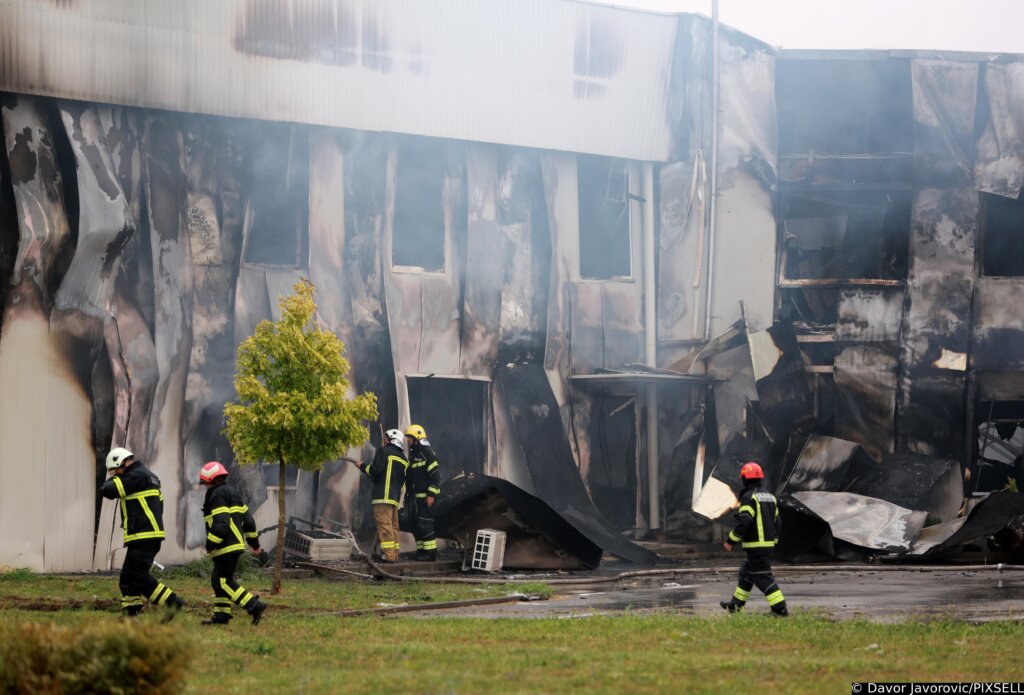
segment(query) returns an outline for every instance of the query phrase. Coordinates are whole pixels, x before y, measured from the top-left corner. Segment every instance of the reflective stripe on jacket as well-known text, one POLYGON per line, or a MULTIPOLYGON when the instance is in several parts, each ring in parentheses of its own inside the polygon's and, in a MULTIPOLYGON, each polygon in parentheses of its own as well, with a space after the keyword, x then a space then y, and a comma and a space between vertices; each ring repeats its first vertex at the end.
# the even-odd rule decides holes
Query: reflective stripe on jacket
POLYGON ((778 543, 780 520, 777 499, 762 487, 748 487, 740 496, 740 505, 736 513, 737 523, 728 536, 729 540, 734 543, 742 543, 743 549, 772 548, 778 543))
POLYGON ((398 507, 402 489, 405 483, 407 469, 409 465, 403 450, 394 444, 389 444, 377 450, 372 462, 360 465, 360 469, 372 479, 372 504, 386 504, 398 507))
POLYGON ((417 498, 425 498, 429 496, 437 496, 440 491, 440 484, 441 478, 438 460, 427 440, 421 440, 411 446, 410 451, 408 476, 406 484, 409 491, 417 498))
POLYGON ((166 537, 162 522, 163 500, 159 479, 140 462, 136 461, 121 474, 113 476, 104 482, 101 488, 101 494, 106 498, 119 500, 125 544, 137 541, 162 539, 166 537))
POLYGON ((207 488, 203 509, 204 519, 207 529, 206 549, 212 558, 229 553, 243 551, 247 542, 253 549, 259 547, 258 535, 253 517, 241 494, 228 481, 207 488))

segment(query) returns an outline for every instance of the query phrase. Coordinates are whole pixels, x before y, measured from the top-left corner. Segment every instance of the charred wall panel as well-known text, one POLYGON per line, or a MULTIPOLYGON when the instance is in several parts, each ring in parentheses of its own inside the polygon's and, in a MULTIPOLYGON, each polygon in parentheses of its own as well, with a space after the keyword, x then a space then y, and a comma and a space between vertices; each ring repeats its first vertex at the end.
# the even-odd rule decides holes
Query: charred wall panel
POLYGON ((1005 64, 993 63, 986 64, 984 72, 984 86, 990 114, 989 120, 977 144, 977 160, 974 170, 975 178, 978 190, 1011 198, 1017 198, 1024 182, 1024 91, 1024 62, 1013 62, 1005 64))
POLYGON ((893 451, 898 367, 898 344, 902 319, 903 293, 895 289, 858 288, 840 291, 836 331, 837 353, 834 364, 834 378, 836 390, 835 435, 859 443, 876 460, 893 451))
POLYGON ((983 277, 978 279, 974 297, 974 324, 971 357, 971 368, 980 371, 1024 370, 1024 351, 1020 350, 1024 342, 1024 314, 1020 311, 1024 304, 1024 278, 997 278, 983 277))
POLYGON ((0 528, 0 562, 10 566, 49 570, 88 565, 95 496, 94 456, 90 444, 90 406, 85 392, 50 332, 49 321, 54 298, 74 247, 65 207, 65 195, 55 143, 51 105, 42 99, 4 94, 0 102, 10 176, 19 227, 17 255, 3 309, 4 316, 0 341, 0 381, 3 385, 3 397, 0 401, 0 528), (53 431, 50 398, 67 399, 64 415, 73 416, 59 432, 53 431), (80 464, 72 471, 64 470, 68 460, 55 458, 58 453, 71 453, 64 446, 78 444, 73 460, 80 464), (66 522, 70 524, 65 543, 60 535, 66 522), (55 453, 53 459, 46 454, 50 439, 55 453), (13 465, 30 460, 36 465, 13 465))
POLYGON ((959 423, 964 421, 963 402, 967 351, 970 339, 970 313, 975 271, 975 250, 978 204, 977 192, 972 187, 961 189, 922 189, 915 194, 911 247, 911 268, 907 283, 901 345, 898 408, 897 449, 960 458, 963 453, 963 439, 957 426, 936 427, 937 423, 959 423))
POLYGON ((752 331, 766 328, 773 319, 776 245, 776 226, 773 203, 776 180, 777 141, 774 85, 775 62, 763 48, 746 45, 730 37, 723 37, 720 49, 720 94, 718 195, 717 199, 711 317, 711 334, 719 333, 740 316, 739 302, 743 301, 746 319, 752 331))
POLYGON ((172 562, 188 559, 184 546, 184 518, 182 506, 185 480, 183 469, 183 411, 192 341, 193 271, 188 233, 185 218, 188 188, 183 137, 179 125, 167 116, 147 116, 142 151, 146 185, 145 189, 149 228, 152 236, 151 250, 156 302, 154 340, 159 376, 150 417, 149 466, 160 477, 165 498, 164 523, 169 535, 160 556, 172 562))
MULTIPOLYGON (((344 341, 351 369, 348 378, 351 391, 355 388, 357 377, 352 356, 356 348, 354 337, 351 296, 345 279, 346 219, 345 181, 344 176, 346 164, 340 140, 336 131, 324 128, 310 132, 309 243, 310 247, 309 278, 317 288, 317 321, 320 326, 335 333, 344 341)), ((346 461, 327 462, 322 473, 316 505, 316 515, 354 525, 361 475, 359 471, 346 461)), ((346 455, 357 460, 361 457, 361 447, 352 447, 346 455)))
MULTIPOLYGON (((503 280, 506 250, 503 246, 498 224, 497 196, 498 176, 498 148, 481 145, 471 145, 466 147, 468 211, 467 265, 466 270, 461 343, 462 360, 461 369, 463 373, 481 375, 489 374, 497 354, 503 302, 503 280)), ((526 253, 528 258, 529 248, 527 244, 526 253)))

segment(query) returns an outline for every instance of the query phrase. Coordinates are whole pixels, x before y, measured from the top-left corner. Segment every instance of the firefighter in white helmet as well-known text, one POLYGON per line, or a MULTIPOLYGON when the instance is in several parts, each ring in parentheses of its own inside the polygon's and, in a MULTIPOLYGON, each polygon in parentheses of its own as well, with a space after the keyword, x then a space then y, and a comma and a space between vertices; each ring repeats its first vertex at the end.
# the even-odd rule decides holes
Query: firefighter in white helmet
POLYGON ((397 429, 389 429, 384 434, 384 442, 371 462, 358 464, 359 469, 372 479, 372 500, 374 515, 383 562, 397 562, 399 557, 398 524, 398 509, 408 467, 408 463, 403 446, 403 433, 397 429))
POLYGON ((100 491, 103 497, 119 500, 126 553, 119 581, 122 598, 121 605, 124 616, 136 616, 141 612, 147 601, 166 608, 164 622, 169 621, 185 603, 180 597, 149 573, 166 533, 162 521, 163 497, 158 478, 126 449, 118 447, 108 453, 105 466, 109 477, 103 484, 100 491))

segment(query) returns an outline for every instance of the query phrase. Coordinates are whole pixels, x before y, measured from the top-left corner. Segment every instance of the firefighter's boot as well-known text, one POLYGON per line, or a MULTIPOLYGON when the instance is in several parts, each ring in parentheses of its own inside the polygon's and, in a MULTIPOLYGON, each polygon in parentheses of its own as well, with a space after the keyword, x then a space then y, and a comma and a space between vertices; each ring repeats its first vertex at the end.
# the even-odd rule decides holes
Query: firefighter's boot
POLYGON ((185 605, 185 603, 177 594, 173 594, 166 600, 164 616, 161 619, 161 623, 169 623, 185 605))
POLYGON ((259 623, 263 614, 269 605, 257 598, 253 602, 252 606, 247 609, 251 618, 253 627, 259 623))
POLYGON ((771 606, 771 610, 774 615, 778 617, 787 617, 789 614, 785 600, 779 603, 771 606))
POLYGON ((223 613, 214 613, 212 617, 209 619, 202 621, 201 625, 226 625, 230 623, 231 619, 231 615, 223 613))

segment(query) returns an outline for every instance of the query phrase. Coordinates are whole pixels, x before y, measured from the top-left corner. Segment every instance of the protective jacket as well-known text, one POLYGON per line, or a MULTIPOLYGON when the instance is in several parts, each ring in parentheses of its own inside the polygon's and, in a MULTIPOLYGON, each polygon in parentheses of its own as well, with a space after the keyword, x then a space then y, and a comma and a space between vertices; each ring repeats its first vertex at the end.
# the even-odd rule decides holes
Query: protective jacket
POLYGON ((433 497, 439 495, 441 476, 437 458, 429 443, 426 439, 422 439, 410 446, 409 466, 407 482, 407 489, 417 498, 433 497))
POLYGON ((244 550, 246 541, 254 549, 259 547, 258 535, 254 519, 240 493, 228 481, 210 486, 207 490, 203 510, 204 518, 207 528, 206 549, 210 556, 214 557, 244 550))
POLYGON ((162 520, 163 498, 158 477, 137 460, 121 474, 112 476, 103 483, 101 490, 103 497, 110 499, 119 499, 125 544, 140 541, 165 539, 165 533, 162 520))
POLYGON ((778 540, 781 523, 776 498, 764 488, 757 486, 752 486, 745 489, 740 498, 740 505, 736 513, 736 525, 727 537, 734 543, 742 543, 742 548, 746 550, 774 548, 778 540))
POLYGON ((406 475, 409 464, 402 449, 394 444, 390 443, 377 450, 374 458, 371 462, 360 464, 359 468, 372 479, 372 504, 386 504, 398 507, 402 489, 405 483, 406 475))

